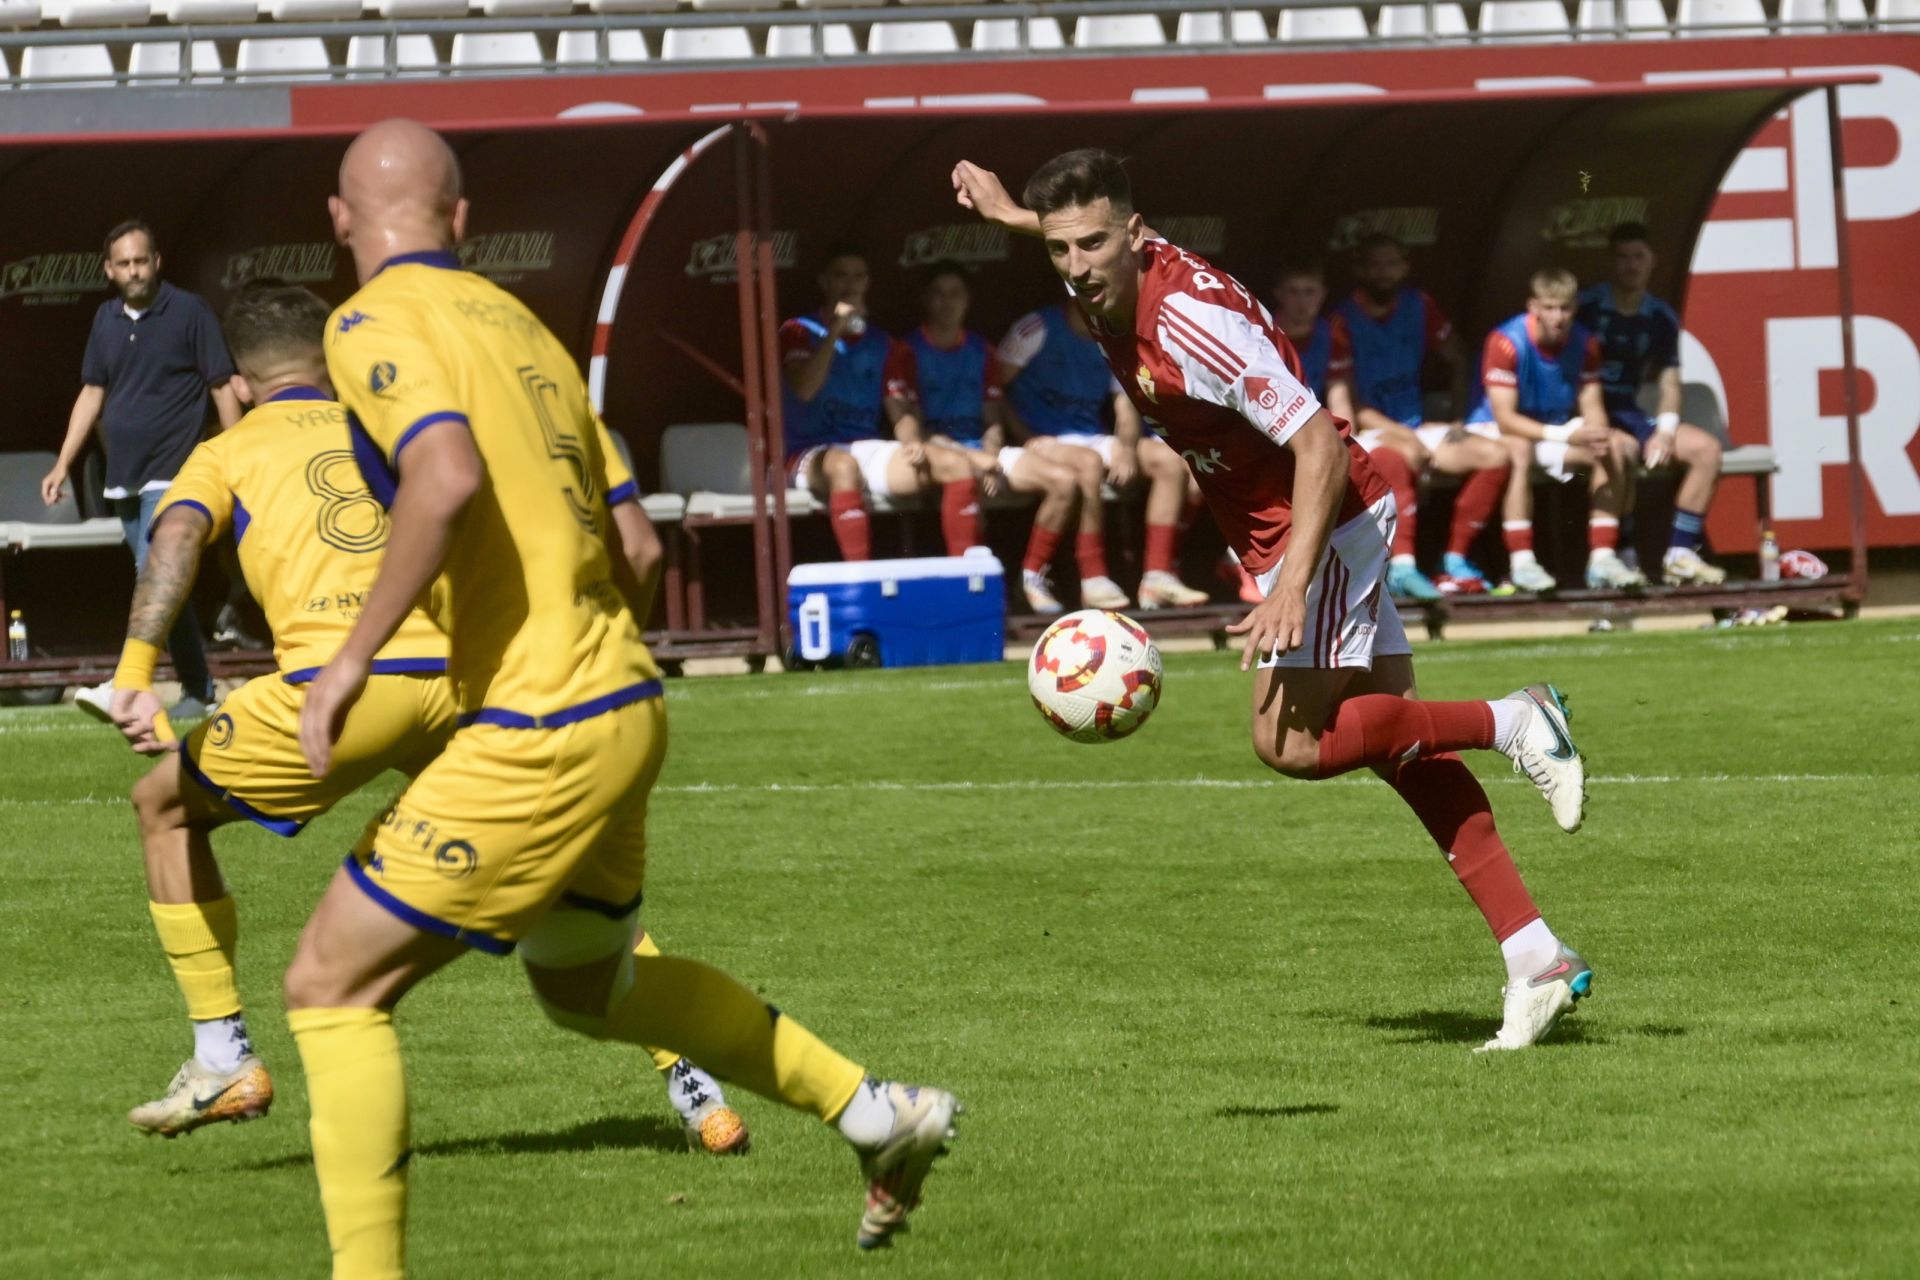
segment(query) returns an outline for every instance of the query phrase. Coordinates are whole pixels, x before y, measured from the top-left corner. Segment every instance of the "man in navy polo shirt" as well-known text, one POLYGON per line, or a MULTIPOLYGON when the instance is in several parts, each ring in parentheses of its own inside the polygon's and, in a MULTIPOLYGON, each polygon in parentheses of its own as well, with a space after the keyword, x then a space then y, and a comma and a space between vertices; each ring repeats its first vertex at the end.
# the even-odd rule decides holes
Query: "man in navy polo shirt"
MULTIPOLYGON (((103 432, 107 467, 104 495, 121 521, 138 570, 145 560, 147 530, 159 503, 177 470, 202 437, 209 393, 224 429, 240 419, 242 408, 230 383, 235 371, 215 316, 201 298, 160 280, 161 259, 151 229, 135 219, 112 228, 104 242, 105 271, 120 295, 103 303, 95 315, 82 365, 82 382, 55 465, 42 480, 42 497, 50 507, 59 500, 73 463, 98 422, 103 432)), ((197 618, 189 605, 176 622, 167 645, 184 693, 172 716, 179 721, 201 717, 215 698, 197 618)), ((110 685, 77 694, 76 704, 104 719, 110 685)))

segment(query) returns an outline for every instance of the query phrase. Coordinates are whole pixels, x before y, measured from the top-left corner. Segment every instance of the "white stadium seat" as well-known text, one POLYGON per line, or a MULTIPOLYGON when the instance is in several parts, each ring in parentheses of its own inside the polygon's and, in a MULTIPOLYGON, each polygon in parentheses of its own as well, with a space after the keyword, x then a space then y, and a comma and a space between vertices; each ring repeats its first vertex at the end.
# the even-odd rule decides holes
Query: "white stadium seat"
MULTIPOLYGON (((430 36, 422 34, 403 34, 394 38, 392 52, 396 74, 403 76, 433 75, 438 73, 439 57, 430 36)), ((379 77, 387 74, 386 67, 388 37, 380 35, 352 36, 348 47, 347 62, 350 78, 379 77)))
POLYGON ((1920 0, 1879 0, 1876 13, 1878 22, 1883 26, 1893 26, 1897 27, 1920 23, 1920 0))
POLYGON ((573 10, 572 0, 480 0, 479 11, 488 17, 549 17, 570 15, 573 10))
POLYGON ((1768 34, 1767 19, 1761 0, 1678 0, 1677 23, 1680 36, 1707 37, 1751 36, 1768 34))
POLYGON ((829 56, 856 56, 860 50, 848 24, 825 24, 820 33, 820 44, 816 49, 815 28, 804 25, 775 25, 768 28, 767 35, 766 56, 770 58, 813 57, 817 52, 829 56))
POLYGON ((781 0, 691 0, 691 7, 697 11, 726 11, 775 9, 780 7, 781 0))
POLYGON ((877 54, 935 54, 956 52, 960 47, 951 24, 943 21, 896 21, 875 23, 869 32, 868 51, 877 54))
MULTIPOLYGON (((181 78, 181 44, 176 41, 134 43, 129 56, 130 79, 135 82, 161 80, 178 82, 181 78)), ((194 40, 191 47, 190 78, 196 81, 217 80, 222 77, 223 65, 219 51, 213 41, 194 40)))
POLYGON ((795 0, 796 6, 803 9, 812 8, 841 9, 864 7, 877 7, 887 4, 889 0, 795 0))
POLYGON ((714 26, 710 27, 674 27, 664 31, 660 58, 664 60, 748 60, 756 56, 751 35, 744 26, 714 26))
MULTIPOLYGON (((1829 0, 1780 0, 1778 15, 1782 27, 1805 26, 1826 28, 1830 19, 1829 0)), ((1845 26, 1863 28, 1870 24, 1863 0, 1834 0, 1830 18, 1845 26)))
MULTIPOLYGON (((970 48, 977 51, 1012 51, 1022 48, 1021 19, 984 19, 975 22, 970 48)), ((1032 50, 1050 50, 1065 47, 1062 30, 1057 19, 1050 17, 1028 19, 1025 29, 1025 48, 1032 50)))
POLYGON ((1148 47, 1164 45, 1165 35, 1159 17, 1152 13, 1085 16, 1076 20, 1074 28, 1073 44, 1085 48, 1148 47))
POLYGON ((102 44, 56 46, 52 45, 27 46, 22 53, 20 76, 23 81, 62 82, 93 87, 111 85, 115 69, 108 48, 102 44))
MULTIPOLYGON (((1624 0, 1623 14, 1626 39, 1663 38, 1667 37, 1668 16, 1660 0, 1624 0)), ((1615 34, 1617 0, 1580 0, 1575 24, 1578 31, 1602 37, 1609 37, 1615 34)))
POLYGON ((1478 27, 1481 34, 1494 34, 1511 37, 1528 37, 1553 39, 1566 37, 1569 31, 1567 13, 1558 0, 1484 0, 1479 9, 1478 27))
POLYGON ((1368 39, 1369 33, 1363 11, 1359 7, 1340 6, 1281 10, 1277 38, 1283 41, 1351 41, 1368 39))
POLYGON ((0 30, 15 30, 35 27, 41 22, 41 7, 37 0, 0 0, 0 30))
POLYGON ((1464 36, 1469 30, 1463 10, 1458 3, 1439 3, 1431 7, 1433 17, 1432 30, 1428 30, 1428 5, 1413 3, 1396 3, 1382 6, 1377 19, 1377 33, 1380 37, 1392 39, 1425 38, 1429 36, 1464 36))
POLYGON ((678 0, 589 0, 587 7, 594 14, 607 14, 645 13, 671 11, 678 8, 678 0))
POLYGON ((1185 45, 1217 45, 1227 43, 1230 34, 1232 44, 1249 44, 1266 43, 1272 38, 1264 18, 1259 12, 1250 10, 1232 10, 1230 23, 1223 25, 1221 14, 1216 12, 1186 12, 1180 14, 1176 26, 1175 43, 1185 45))
POLYGON ((202 25, 250 23, 257 19, 260 10, 254 0, 165 0, 154 5, 155 10, 173 25, 197 24, 202 25))
POLYGON ((269 0, 263 10, 277 22, 328 21, 355 20, 362 16, 363 6, 360 0, 269 0))
MULTIPOLYGON (((559 32, 557 52, 558 61, 567 65, 599 64, 597 36, 601 33, 593 30, 559 32)), ((646 62, 650 57, 643 32, 635 29, 613 29, 606 32, 608 62, 614 64, 646 62)))
POLYGON ((464 32, 453 35, 451 63, 454 70, 498 70, 539 67, 546 61, 537 35, 530 31, 507 31, 503 32, 464 32))
POLYGON ((74 0, 69 4, 58 8, 50 4, 45 6, 45 17, 50 21, 56 19, 62 27, 75 28, 145 26, 153 15, 147 0, 74 0))
POLYGON ((237 79, 242 82, 263 79, 286 80, 290 79, 321 80, 330 78, 330 62, 324 41, 317 37, 244 39, 240 42, 236 61, 237 79))
POLYGON ((424 19, 465 17, 470 11, 468 0, 379 0, 377 10, 380 17, 394 19, 424 19))

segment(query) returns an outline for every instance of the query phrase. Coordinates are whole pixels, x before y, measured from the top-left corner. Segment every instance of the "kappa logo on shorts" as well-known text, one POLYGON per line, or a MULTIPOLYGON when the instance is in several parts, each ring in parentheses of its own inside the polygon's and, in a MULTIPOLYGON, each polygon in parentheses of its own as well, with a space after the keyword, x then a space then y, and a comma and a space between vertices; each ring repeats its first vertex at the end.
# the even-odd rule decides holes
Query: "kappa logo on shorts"
POLYGON ((375 362, 371 368, 369 376, 369 387, 375 394, 382 394, 392 388, 398 379, 397 367, 391 362, 375 362))
POLYGON ((470 842, 454 839, 441 843, 433 852, 435 867, 444 876, 450 879, 460 879, 469 875, 477 868, 478 860, 477 850, 470 842))
POLYGON ((232 743, 235 733, 235 726, 231 715, 223 712, 213 717, 208 726, 207 743, 217 749, 223 749, 232 743))

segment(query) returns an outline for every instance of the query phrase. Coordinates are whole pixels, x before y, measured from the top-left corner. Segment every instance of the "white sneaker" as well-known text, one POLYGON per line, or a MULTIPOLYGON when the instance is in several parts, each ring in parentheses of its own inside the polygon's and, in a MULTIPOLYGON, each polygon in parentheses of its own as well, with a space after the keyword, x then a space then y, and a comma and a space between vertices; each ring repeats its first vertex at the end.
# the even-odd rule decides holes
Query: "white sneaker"
POLYGON ((940 1089, 870 1081, 862 1086, 885 1089, 895 1117, 887 1138, 872 1148, 860 1149, 862 1171, 869 1184, 856 1244, 863 1250, 887 1246, 894 1234, 905 1227, 907 1214, 919 1204, 919 1191, 936 1158, 946 1152, 946 1142, 955 1136, 954 1119, 965 1110, 953 1095, 940 1089))
POLYGON ((1188 586, 1171 572, 1162 570, 1146 573, 1142 578, 1139 590, 1139 607, 1143 610, 1166 608, 1191 607, 1208 603, 1209 594, 1188 586))
POLYGON ((1670 548, 1663 557, 1662 576, 1667 585, 1720 585, 1726 581, 1726 569, 1707 562, 1693 550, 1684 548, 1670 548))
POLYGON ((1082 578, 1080 584, 1081 600, 1084 607, 1112 610, 1127 608, 1130 603, 1129 597, 1110 577, 1101 576, 1092 578, 1082 578))
POLYGON ((1507 753, 1514 762, 1514 772, 1527 774, 1547 801, 1559 826, 1569 834, 1578 830, 1582 822, 1584 805, 1584 763, 1570 735, 1569 718, 1565 699, 1552 684, 1534 684, 1507 696, 1510 701, 1522 702, 1532 709, 1530 718, 1507 753))
POLYGON ((1626 564, 1616 553, 1600 553, 1590 557, 1585 574, 1588 589, 1631 589, 1645 586, 1646 578, 1643 572, 1626 564))
POLYGON ((1594 975, 1592 969, 1577 952, 1561 943, 1552 963, 1523 982, 1511 982, 1501 989, 1504 999, 1503 1024, 1495 1037, 1476 1049, 1476 1053, 1518 1050, 1531 1046, 1545 1037, 1560 1017, 1590 993, 1594 975))
POLYGON ((109 710, 114 690, 113 683, 109 680, 94 686, 77 688, 74 694, 73 705, 81 712, 104 723, 110 722, 109 710))
POLYGON ((1527 564, 1516 563, 1512 566, 1508 580, 1516 590, 1537 594, 1548 594, 1557 590, 1558 581, 1535 561, 1527 564))
POLYGON ((1064 606, 1054 595, 1049 580, 1043 571, 1024 569, 1022 582, 1023 590, 1029 609, 1036 614, 1055 615, 1064 611, 1064 606))

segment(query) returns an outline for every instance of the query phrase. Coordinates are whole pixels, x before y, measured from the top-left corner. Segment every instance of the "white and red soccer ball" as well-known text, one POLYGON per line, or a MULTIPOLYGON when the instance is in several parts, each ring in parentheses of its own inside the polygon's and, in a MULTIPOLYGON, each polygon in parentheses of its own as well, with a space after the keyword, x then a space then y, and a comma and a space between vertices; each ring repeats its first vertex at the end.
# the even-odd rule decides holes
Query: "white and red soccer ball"
POLYGON ((1058 732, 1075 742, 1105 742, 1127 737, 1143 725, 1159 701, 1162 679, 1162 659, 1143 627, 1117 612, 1088 609, 1064 615, 1053 623, 1037 641, 1028 666, 1029 690, 1037 710, 1058 732))

